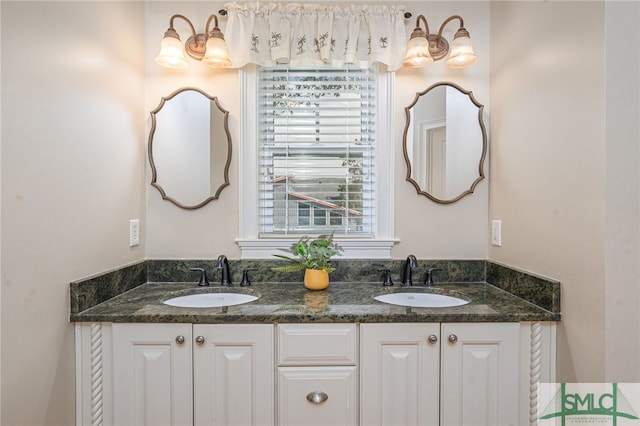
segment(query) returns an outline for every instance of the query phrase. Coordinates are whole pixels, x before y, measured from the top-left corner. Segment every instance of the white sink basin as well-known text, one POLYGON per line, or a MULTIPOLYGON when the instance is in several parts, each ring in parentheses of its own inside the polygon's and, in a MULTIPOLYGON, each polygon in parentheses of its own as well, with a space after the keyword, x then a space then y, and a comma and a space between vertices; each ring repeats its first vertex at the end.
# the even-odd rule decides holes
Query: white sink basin
POLYGON ((223 307, 242 304, 254 301, 258 299, 258 296, 239 293, 206 293, 204 294, 196 294, 176 297, 163 301, 164 304, 177 307, 194 308, 223 307))
POLYGON ((455 297, 439 294, 411 292, 400 292, 398 293, 394 293, 376 296, 374 298, 375 300, 386 303, 396 305, 412 307, 449 307, 460 306, 470 303, 466 300, 455 297))

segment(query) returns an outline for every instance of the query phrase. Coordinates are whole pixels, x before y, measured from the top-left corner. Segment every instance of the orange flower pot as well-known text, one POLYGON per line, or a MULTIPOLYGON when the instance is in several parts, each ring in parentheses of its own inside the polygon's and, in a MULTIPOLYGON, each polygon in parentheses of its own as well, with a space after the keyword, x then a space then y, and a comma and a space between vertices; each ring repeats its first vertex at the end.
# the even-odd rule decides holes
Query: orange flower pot
POLYGON ((304 284, 307 289, 314 290, 322 290, 327 288, 329 284, 329 276, 328 272, 324 269, 317 270, 311 269, 306 269, 304 277, 304 284))

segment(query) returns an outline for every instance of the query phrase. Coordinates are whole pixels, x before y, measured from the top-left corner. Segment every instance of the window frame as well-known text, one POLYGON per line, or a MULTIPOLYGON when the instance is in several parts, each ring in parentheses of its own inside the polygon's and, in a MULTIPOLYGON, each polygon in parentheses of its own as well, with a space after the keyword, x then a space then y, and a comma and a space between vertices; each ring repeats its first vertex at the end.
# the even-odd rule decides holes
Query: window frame
MULTIPOLYGON (((238 176, 239 192, 239 236, 235 241, 240 246, 242 259, 258 259, 269 258, 282 249, 287 249, 300 238, 296 235, 264 237, 259 237, 258 208, 258 171, 257 122, 257 66, 252 63, 240 69, 240 107, 239 170, 238 176)), ((394 238, 394 191, 393 176, 395 128, 395 116, 393 108, 395 73, 382 70, 383 66, 377 65, 376 142, 376 218, 373 237, 336 237, 336 241, 344 248, 343 258, 371 258, 390 259, 392 246, 398 241, 394 238)))

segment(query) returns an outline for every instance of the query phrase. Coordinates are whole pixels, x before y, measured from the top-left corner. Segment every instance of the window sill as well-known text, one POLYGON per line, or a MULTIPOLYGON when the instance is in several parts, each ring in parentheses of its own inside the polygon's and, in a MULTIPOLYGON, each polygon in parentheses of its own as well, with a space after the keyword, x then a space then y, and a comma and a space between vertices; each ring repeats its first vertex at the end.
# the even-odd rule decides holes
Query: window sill
MULTIPOLYGON (((397 239, 369 239, 365 240, 361 239, 336 239, 336 241, 344 250, 341 259, 391 259, 391 250, 395 244, 400 241, 397 239)), ((247 239, 236 239, 236 243, 238 244, 241 250, 241 259, 263 259, 270 258, 275 254, 282 254, 281 249, 288 250, 293 243, 297 242, 299 238, 287 238, 251 240, 247 239)))

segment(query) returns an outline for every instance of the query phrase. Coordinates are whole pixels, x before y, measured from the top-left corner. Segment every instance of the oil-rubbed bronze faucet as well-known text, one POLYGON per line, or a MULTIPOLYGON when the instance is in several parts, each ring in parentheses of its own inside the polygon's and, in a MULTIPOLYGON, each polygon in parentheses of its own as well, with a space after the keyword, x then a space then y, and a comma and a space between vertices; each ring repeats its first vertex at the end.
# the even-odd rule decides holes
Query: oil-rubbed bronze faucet
POLYGON ((402 280, 402 285, 413 286, 412 277, 412 269, 417 267, 417 261, 415 255, 409 255, 406 260, 403 271, 402 280))
POLYGON ((222 270, 221 283, 222 286, 229 286, 232 284, 230 271, 227 257, 224 255, 220 255, 217 260, 217 268, 222 270))

